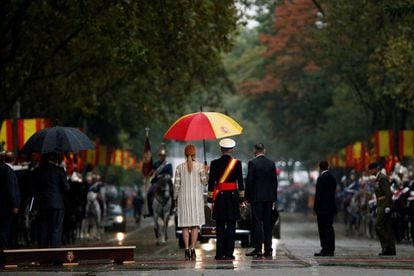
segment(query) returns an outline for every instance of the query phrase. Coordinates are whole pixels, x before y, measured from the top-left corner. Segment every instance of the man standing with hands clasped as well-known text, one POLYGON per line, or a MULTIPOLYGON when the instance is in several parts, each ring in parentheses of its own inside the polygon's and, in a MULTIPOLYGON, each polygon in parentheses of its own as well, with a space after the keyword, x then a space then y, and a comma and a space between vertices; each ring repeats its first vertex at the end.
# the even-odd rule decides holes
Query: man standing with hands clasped
POLYGON ((377 215, 375 225, 376 232, 381 244, 382 251, 378 256, 396 256, 395 241, 394 236, 392 228, 391 211, 393 206, 392 196, 390 188, 390 184, 387 176, 381 173, 379 163, 370 163, 369 168, 370 174, 375 176, 375 182, 374 191, 376 196, 377 204, 377 215))
POLYGON ((271 216, 272 208, 276 208, 277 194, 277 190, 278 184, 275 164, 273 161, 265 157, 265 146, 261 143, 255 144, 253 149, 255 158, 248 162, 248 172, 246 180, 246 190, 245 195, 247 202, 251 203, 252 218, 253 242, 254 250, 246 254, 246 256, 261 257, 259 256, 271 257, 273 252, 272 245, 272 230, 273 226, 271 222, 271 216), (262 252, 262 246, 264 243, 264 255, 262 252))
POLYGON ((313 208, 316 215, 321 247, 323 248, 319 253, 315 253, 314 256, 333 256, 335 249, 335 234, 333 226, 334 215, 337 211, 335 200, 336 186, 336 180, 328 170, 329 166, 327 161, 322 161, 319 163, 320 175, 317 180, 315 194, 314 206, 313 208))

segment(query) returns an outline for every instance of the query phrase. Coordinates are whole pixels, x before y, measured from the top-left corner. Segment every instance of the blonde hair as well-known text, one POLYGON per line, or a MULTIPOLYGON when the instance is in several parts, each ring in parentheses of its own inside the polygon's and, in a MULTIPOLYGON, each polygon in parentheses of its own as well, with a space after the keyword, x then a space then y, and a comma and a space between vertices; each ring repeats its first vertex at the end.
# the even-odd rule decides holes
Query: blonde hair
POLYGON ((184 153, 186 160, 188 172, 191 173, 193 169, 193 162, 195 158, 196 150, 194 145, 190 144, 186 145, 186 146, 184 150, 184 153))

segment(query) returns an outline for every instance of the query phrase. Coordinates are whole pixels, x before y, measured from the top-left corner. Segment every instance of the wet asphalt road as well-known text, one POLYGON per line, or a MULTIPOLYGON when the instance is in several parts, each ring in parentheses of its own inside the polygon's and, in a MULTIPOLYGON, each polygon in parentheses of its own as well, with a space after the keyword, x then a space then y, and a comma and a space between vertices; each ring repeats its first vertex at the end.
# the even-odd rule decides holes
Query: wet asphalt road
MULTIPOLYGON (((214 261, 215 249, 215 240, 211 239, 208 243, 197 245, 197 260, 192 262, 184 261, 184 251, 179 248, 172 224, 169 229, 169 239, 165 244, 157 245, 154 236, 151 218, 144 219, 138 227, 133 221, 128 221, 128 230, 122 245, 136 245, 135 262, 131 264, 117 265, 105 260, 89 261, 80 262, 77 266, 51 266, 25 265, 0 271, 0 275, 51 275, 57 274, 86 275, 235 275, 299 275, 377 275, 414 275, 414 247, 409 244, 397 245, 397 257, 377 257, 380 250, 379 241, 357 236, 345 236, 343 228, 339 222, 335 224, 336 236, 336 248, 335 257, 313 257, 313 253, 319 251, 319 243, 315 219, 310 215, 282 213, 282 231, 280 240, 273 239, 273 246, 277 250, 271 258, 264 258, 254 259, 244 254, 252 249, 241 247, 240 242, 236 242, 235 261, 214 261)), ((105 241, 82 241, 78 246, 97 246, 122 244, 115 239, 115 233, 105 233, 105 241)), ((174 224, 172 218, 170 223, 174 224)))

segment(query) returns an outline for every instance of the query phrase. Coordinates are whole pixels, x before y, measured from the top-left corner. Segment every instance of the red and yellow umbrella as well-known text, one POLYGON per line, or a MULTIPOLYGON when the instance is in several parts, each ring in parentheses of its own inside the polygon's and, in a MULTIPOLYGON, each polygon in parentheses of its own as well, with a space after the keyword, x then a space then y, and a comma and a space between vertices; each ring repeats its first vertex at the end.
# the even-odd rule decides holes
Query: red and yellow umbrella
POLYGON ((164 139, 173 139, 179 141, 211 140, 242 134, 242 128, 235 120, 224 114, 216 112, 198 112, 185 115, 175 121, 164 135, 164 139))
POLYGON ((212 140, 241 134, 243 128, 234 120, 228 116, 217 112, 198 112, 185 115, 176 120, 167 131, 164 135, 164 139, 173 139, 179 141, 190 141, 203 140, 204 156, 204 163, 206 164, 205 140, 212 140))

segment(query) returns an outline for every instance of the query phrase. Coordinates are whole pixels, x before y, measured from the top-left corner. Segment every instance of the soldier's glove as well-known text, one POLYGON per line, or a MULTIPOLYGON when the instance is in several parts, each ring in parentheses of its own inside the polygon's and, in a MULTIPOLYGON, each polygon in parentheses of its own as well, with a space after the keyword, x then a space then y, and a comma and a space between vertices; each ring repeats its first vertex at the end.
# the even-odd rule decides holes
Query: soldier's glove
POLYGON ((212 203, 207 203, 208 208, 211 209, 212 209, 212 203))
POLYGON ((392 210, 388 207, 387 207, 384 209, 385 213, 385 214, 389 214, 391 211, 392 210))

